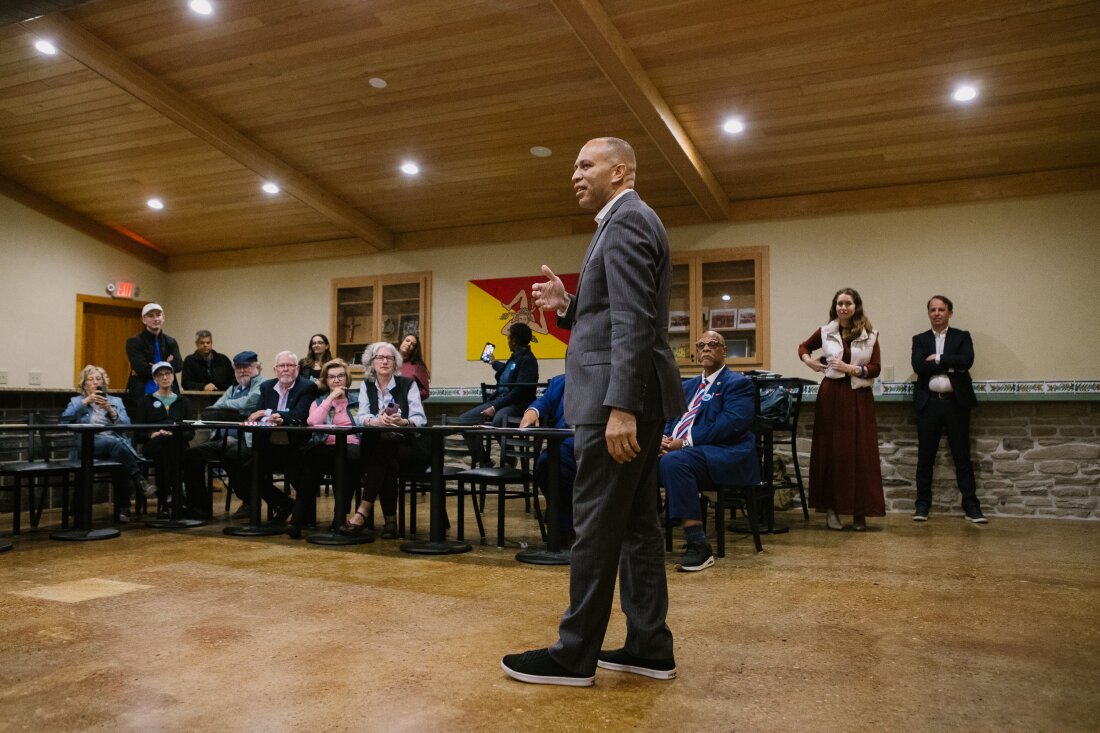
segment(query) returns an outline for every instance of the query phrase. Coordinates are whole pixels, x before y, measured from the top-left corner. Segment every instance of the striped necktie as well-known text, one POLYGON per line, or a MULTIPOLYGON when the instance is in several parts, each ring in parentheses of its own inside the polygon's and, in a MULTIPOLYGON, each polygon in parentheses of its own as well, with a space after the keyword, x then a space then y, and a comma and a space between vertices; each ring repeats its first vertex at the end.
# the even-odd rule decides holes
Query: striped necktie
POLYGON ((692 426, 695 417, 701 405, 703 397, 706 392, 708 382, 702 378, 699 386, 692 400, 688 410, 676 425, 673 432, 673 437, 682 440, 686 438, 692 426))

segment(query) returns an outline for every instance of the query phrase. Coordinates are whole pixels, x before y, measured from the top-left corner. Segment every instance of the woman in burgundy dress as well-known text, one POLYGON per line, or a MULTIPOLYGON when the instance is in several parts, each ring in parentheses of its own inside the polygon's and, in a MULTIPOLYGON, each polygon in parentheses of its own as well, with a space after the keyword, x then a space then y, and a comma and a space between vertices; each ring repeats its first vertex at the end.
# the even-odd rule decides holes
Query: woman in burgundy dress
POLYGON ((855 289, 845 288, 835 293, 830 310, 830 322, 818 329, 798 347, 800 358, 812 371, 824 373, 816 400, 810 466, 810 502, 817 512, 825 511, 828 529, 843 530, 839 515, 853 515, 853 530, 865 531, 867 516, 884 516, 885 508, 879 459, 877 425, 871 387, 881 368, 878 335, 864 313, 861 297, 855 289), (823 355, 815 359, 811 354, 820 349, 823 355))

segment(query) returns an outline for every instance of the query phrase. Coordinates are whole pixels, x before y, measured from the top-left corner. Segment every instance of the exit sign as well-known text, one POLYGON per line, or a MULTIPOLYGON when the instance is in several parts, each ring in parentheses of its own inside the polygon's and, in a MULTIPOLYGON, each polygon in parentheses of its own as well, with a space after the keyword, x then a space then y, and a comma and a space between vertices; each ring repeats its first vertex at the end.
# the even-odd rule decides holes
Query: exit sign
POLYGON ((115 298, 124 299, 133 299, 137 295, 139 290, 133 282, 121 281, 116 281, 108 284, 106 289, 109 295, 115 298))

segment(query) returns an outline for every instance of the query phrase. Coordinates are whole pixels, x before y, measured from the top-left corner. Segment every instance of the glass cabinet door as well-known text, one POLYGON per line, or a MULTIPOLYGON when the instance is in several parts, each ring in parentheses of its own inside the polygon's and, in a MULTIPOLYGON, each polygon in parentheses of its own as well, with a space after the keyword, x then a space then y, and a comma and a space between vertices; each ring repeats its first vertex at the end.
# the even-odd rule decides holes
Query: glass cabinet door
POLYGON ((353 365, 359 364, 359 357, 367 345, 371 342, 374 331, 374 288, 371 284, 363 286, 340 288, 336 289, 336 325, 337 333, 333 335, 336 342, 335 355, 353 365))
POLYGON ((397 345, 410 333, 419 335, 422 297, 420 282, 381 284, 382 295, 381 302, 382 308, 381 339, 397 345))
POLYGON ((748 359, 757 360, 757 309, 755 264, 753 260, 702 262, 700 283, 702 319, 707 329, 720 333, 726 340, 728 360, 748 359))
POLYGON ((669 309, 668 335, 670 346, 677 361, 683 363, 691 363, 694 357, 693 348, 694 337, 691 331, 691 314, 692 308, 690 283, 691 267, 688 263, 672 265, 672 282, 669 309))

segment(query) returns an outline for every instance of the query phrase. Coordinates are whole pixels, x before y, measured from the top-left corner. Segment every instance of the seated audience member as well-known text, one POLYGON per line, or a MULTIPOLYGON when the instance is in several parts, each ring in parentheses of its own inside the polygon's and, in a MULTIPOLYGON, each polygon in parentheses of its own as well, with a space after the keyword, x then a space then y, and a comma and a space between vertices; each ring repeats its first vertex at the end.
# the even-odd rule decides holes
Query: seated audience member
MULTIPOLYGON (((531 404, 524 413, 519 427, 538 426, 563 429, 571 427, 565 422, 564 413, 565 374, 554 377, 549 381, 544 393, 531 404)), ((573 487, 576 474, 576 463, 574 453, 574 437, 569 435, 560 445, 559 463, 560 472, 558 508, 558 518, 563 547, 570 547, 575 537, 572 520, 572 505, 573 487)), ((548 450, 543 450, 537 458, 535 470, 536 481, 545 494, 548 479, 548 450)))
POLYGON ((419 335, 411 333, 404 337, 399 347, 400 352, 403 362, 399 375, 405 377, 413 378, 417 383, 422 402, 429 397, 430 389, 430 373, 423 360, 419 335))
MULTIPOLYGON (((196 518, 211 519, 211 499, 207 492, 205 476, 207 463, 214 460, 226 460, 227 469, 230 465, 238 466, 249 456, 252 439, 251 433, 244 433, 241 445, 241 431, 231 428, 222 428, 215 432, 211 440, 189 448, 184 452, 183 461, 184 479, 188 497, 189 513, 196 518)), ((252 351, 241 351, 233 359, 236 382, 210 407, 234 411, 236 419, 244 419, 257 409, 260 400, 261 368, 257 354, 252 351)), ((235 471, 230 474, 230 486, 236 486, 244 479, 235 471)), ((248 507, 245 503, 241 517, 248 516, 248 507)))
MULTIPOLYGON (((534 399, 536 392, 535 384, 538 380, 538 363, 529 346, 533 333, 528 325, 514 322, 509 330, 508 343, 512 355, 506 362, 496 361, 492 362, 498 386, 494 398, 462 414, 459 420, 471 425, 487 421, 498 427, 505 426, 508 417, 519 416, 534 399), (508 386, 517 383, 531 385, 520 387, 508 386)), ((492 462, 486 454, 483 441, 479 436, 470 435, 465 438, 475 466, 491 466, 492 462)))
POLYGON ((317 333, 311 337, 308 351, 299 364, 299 373, 303 376, 309 378, 316 384, 319 380, 322 367, 334 358, 330 350, 330 343, 326 335, 317 333))
MULTIPOLYGON (((323 476, 333 474, 336 456, 336 438, 335 434, 318 432, 314 434, 302 454, 301 484, 297 489, 292 521, 285 526, 286 534, 295 539, 301 538, 303 527, 310 522, 315 512, 316 501, 323 476)), ((309 409, 307 424, 311 426, 354 426, 359 408, 359 393, 349 389, 350 376, 347 363, 341 359, 335 359, 322 366, 318 388, 319 394, 309 409)), ((344 506, 340 508, 346 515, 361 477, 359 443, 361 438, 355 434, 348 434, 347 439, 343 492, 344 506)))
POLYGON ((755 449, 755 438, 751 430, 755 411, 754 386, 751 380, 725 367, 726 348, 723 336, 715 331, 704 331, 695 345, 704 374, 684 382, 684 395, 689 409, 681 418, 666 425, 658 467, 662 484, 665 488, 670 518, 681 518, 686 548, 677 569, 685 572, 700 571, 714 564, 714 558, 702 525, 700 490, 711 490, 720 485, 759 483, 759 465, 755 449))
POLYGON ((207 330, 196 331, 195 351, 184 359, 181 377, 183 390, 210 391, 224 391, 234 383, 234 369, 228 357, 213 350, 211 332, 207 330))
MULTIPOLYGON (((152 367, 152 373, 158 387, 155 392, 143 396, 139 411, 141 423, 152 424, 178 425, 184 421, 192 419, 192 411, 187 399, 173 391, 175 376, 171 363, 159 362, 152 367)), ((153 487, 152 493, 147 487, 146 496, 150 498, 155 494, 158 500, 158 515, 166 515, 173 481, 180 471, 178 447, 172 430, 158 429, 143 434, 146 440, 142 453, 153 462, 159 487, 153 487)), ((194 430, 188 428, 183 431, 183 441, 188 442, 194 435, 194 430)))
MULTIPOLYGON (((72 398, 61 415, 59 422, 63 424, 117 425, 127 425, 131 423, 121 398, 106 394, 110 379, 103 368, 88 364, 80 372, 77 385, 80 393, 72 398)), ((121 522, 128 522, 130 494, 132 481, 147 495, 155 494, 157 488, 145 479, 140 470, 138 454, 133 447, 130 432, 103 431, 94 434, 94 458, 115 461, 122 467, 112 472, 115 505, 121 522)), ((80 446, 78 439, 73 446, 70 459, 78 462, 80 446)))
MULTIPOLYGON (((310 406, 317 395, 317 387, 307 378, 299 375, 299 359, 293 352, 283 351, 275 356, 276 378, 261 383, 259 404, 248 420, 274 426, 305 426, 310 406)), ((308 433, 275 431, 258 433, 253 436, 253 453, 248 461, 256 460, 255 450, 262 449, 260 471, 265 478, 261 486, 262 498, 274 511, 273 523, 283 525, 292 513, 294 501, 277 489, 267 477, 276 472, 281 472, 288 484, 296 488, 300 486, 300 449, 308 439, 308 433), (260 447, 257 441, 264 441, 260 447)), ((235 493, 246 503, 251 492, 245 481, 234 481, 231 479, 235 493)))
MULTIPOLYGON (((143 331, 127 340, 125 348, 131 371, 127 386, 127 394, 135 410, 143 395, 151 393, 159 389, 152 376, 152 365, 161 362, 168 362, 176 373, 182 369, 182 359, 177 341, 163 332, 164 312, 161 306, 155 303, 147 303, 142 310, 143 331)), ((173 390, 178 390, 173 379, 173 390)))
MULTIPOLYGON (((374 427, 424 426, 427 420, 415 380, 395 375, 403 362, 399 351, 389 342, 377 342, 370 345, 363 355, 365 379, 359 390, 358 424, 374 427)), ((381 497, 382 511, 385 523, 381 535, 383 539, 397 538, 396 512, 398 472, 402 464, 409 465, 417 461, 416 444, 411 435, 395 436, 371 432, 364 435, 360 448, 364 482, 362 500, 354 515, 340 529, 341 533, 353 535, 372 532, 368 522, 375 500, 381 497)))

